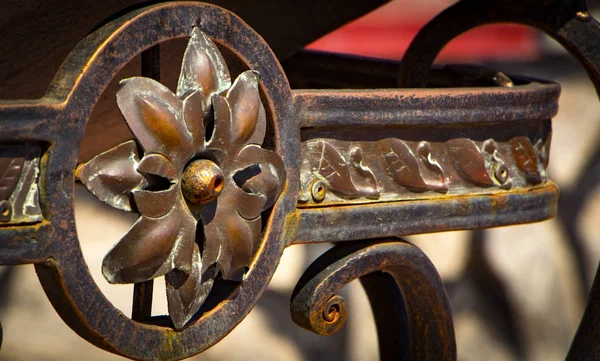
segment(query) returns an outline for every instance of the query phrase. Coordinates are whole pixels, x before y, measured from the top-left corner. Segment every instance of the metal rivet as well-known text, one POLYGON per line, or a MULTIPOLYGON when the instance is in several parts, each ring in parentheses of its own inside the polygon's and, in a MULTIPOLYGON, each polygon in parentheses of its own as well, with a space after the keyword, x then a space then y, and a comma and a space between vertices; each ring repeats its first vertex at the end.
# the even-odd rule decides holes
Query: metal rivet
POLYGON ((313 198, 316 202, 320 202, 323 201, 326 195, 327 190, 327 186, 325 182, 321 180, 317 180, 315 181, 314 181, 311 187, 311 193, 313 198))
POLYGON ((194 161, 187 167, 183 173, 181 181, 183 196, 190 202, 197 204, 204 204, 216 199, 221 192, 224 186, 224 176, 222 170, 212 161, 204 159, 194 161))
POLYGON ((496 165, 495 168, 494 172, 494 176, 499 183, 501 184, 505 184, 508 180, 509 176, 509 171, 505 164, 499 163, 501 164, 496 165))

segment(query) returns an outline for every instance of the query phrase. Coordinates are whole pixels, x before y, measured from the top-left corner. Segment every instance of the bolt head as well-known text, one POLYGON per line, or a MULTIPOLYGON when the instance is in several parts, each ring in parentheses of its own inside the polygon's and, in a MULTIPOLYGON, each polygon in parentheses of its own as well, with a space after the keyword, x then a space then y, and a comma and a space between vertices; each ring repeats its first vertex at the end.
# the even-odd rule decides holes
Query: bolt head
POLYGON ((225 181, 224 175, 218 164, 206 159, 199 159, 192 162, 187 166, 183 173, 181 179, 183 196, 190 202, 199 205, 208 203, 216 199, 223 189, 225 181))

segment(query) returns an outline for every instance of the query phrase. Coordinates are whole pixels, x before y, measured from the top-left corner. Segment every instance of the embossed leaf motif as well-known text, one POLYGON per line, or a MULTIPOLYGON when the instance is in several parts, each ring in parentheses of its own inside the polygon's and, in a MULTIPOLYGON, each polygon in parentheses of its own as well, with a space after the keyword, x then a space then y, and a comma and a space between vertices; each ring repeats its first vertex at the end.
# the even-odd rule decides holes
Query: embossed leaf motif
POLYGON ((343 156, 332 146, 326 142, 322 141, 319 141, 316 149, 320 153, 320 157, 317 172, 321 176, 327 181, 331 190, 344 195, 358 197, 362 194, 357 190, 352 181, 350 172, 348 168, 347 163, 343 156))
POLYGON ((458 139, 454 139, 447 142, 451 154, 454 160, 454 164, 461 175, 468 181, 476 185, 484 187, 489 187, 495 185, 494 179, 489 174, 486 161, 479 148, 472 140, 465 138, 460 138, 458 139))
POLYGON ((10 157, 5 158, 0 158, 0 200, 7 200, 15 189, 18 183, 24 165, 25 159, 21 157, 16 158, 10 157))
POLYGON ((532 143, 528 137, 520 136, 511 139, 509 142, 511 146, 513 155, 519 170, 525 174, 527 181, 535 185, 541 183, 542 181, 541 175, 539 171, 538 156, 532 143))
POLYGON ((401 140, 395 138, 391 138, 380 141, 380 148, 383 155, 383 159, 387 165, 386 170, 398 184, 410 190, 418 192, 431 191, 442 191, 444 192, 448 190, 445 180, 441 181, 439 176, 434 179, 427 179, 422 175, 421 168, 418 159, 406 143, 401 140))
POLYGON ((281 193, 286 177, 283 162, 277 153, 262 148, 266 127, 266 114, 260 98, 257 73, 250 71, 242 73, 232 85, 227 67, 217 48, 207 36, 198 29, 194 29, 185 54, 176 94, 152 79, 138 77, 123 80, 117 92, 117 103, 126 121, 144 152, 140 160, 135 141, 129 141, 97 156, 77 169, 76 176, 93 195, 116 208, 141 213, 138 221, 104 258, 102 272, 110 283, 138 283, 165 275, 169 313, 176 329, 184 328, 200 308, 213 286, 215 277, 221 274, 224 279, 241 281, 260 242, 261 232, 261 213, 273 205, 281 193), (214 122, 211 139, 206 143, 204 123, 214 122), (204 236, 197 239, 199 229, 203 229, 204 236))

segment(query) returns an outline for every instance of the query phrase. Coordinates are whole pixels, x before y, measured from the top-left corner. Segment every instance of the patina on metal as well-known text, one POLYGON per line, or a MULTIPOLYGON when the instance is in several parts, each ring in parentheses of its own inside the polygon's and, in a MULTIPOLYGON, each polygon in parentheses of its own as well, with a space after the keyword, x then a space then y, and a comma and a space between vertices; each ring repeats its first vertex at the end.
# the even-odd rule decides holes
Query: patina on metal
POLYGON ((132 132, 144 151, 144 157, 138 157, 136 142, 130 141, 105 152, 78 167, 75 176, 97 197, 116 208, 129 211, 136 210, 141 216, 133 227, 107 255, 103 262, 103 274, 110 283, 140 283, 165 275, 170 316, 176 328, 181 329, 202 306, 219 272, 225 280, 240 280, 259 244, 261 232, 261 213, 272 206, 279 195, 285 180, 284 164, 276 153, 262 148, 266 129, 266 118, 258 88, 258 74, 251 71, 243 72, 232 84, 226 63, 212 41, 198 29, 194 28, 185 54, 176 94, 152 79, 141 77, 121 80, 117 93, 117 103, 132 132), (198 223, 203 229, 203 238, 196 240, 198 223), (209 135, 205 128, 209 123, 213 129, 209 135))
MULTIPOLYGON (((62 319, 82 337, 109 352, 140 360, 176 360, 202 352, 223 338, 247 315, 269 283, 285 247, 296 243, 341 242, 309 267, 294 292, 291 305, 293 318, 301 325, 325 336, 339 330, 346 318, 346 302, 334 292, 360 277, 374 309, 382 359, 457 359, 451 313, 441 279, 427 258, 415 247, 394 237, 407 234, 490 227, 538 221, 555 216, 559 189, 546 176, 551 135, 551 118, 555 115, 560 87, 477 67, 444 67, 431 69, 420 60, 420 45, 412 46, 403 69, 404 85, 436 89, 384 89, 395 83, 399 64, 304 53, 288 62, 288 72, 294 84, 320 84, 329 89, 293 89, 276 57, 262 38, 233 13, 214 5, 177 1, 135 10, 96 29, 72 51, 44 97, 37 101, 0 102, 0 143, 44 146, 40 152, 39 201, 42 218, 36 223, 0 228, 0 264, 34 264, 44 290, 62 319), (91 277, 80 249, 73 215, 73 187, 77 178, 99 199, 118 209, 140 213, 140 219, 103 260, 103 273, 111 283, 135 283, 133 317, 127 318, 104 297, 91 277), (77 165, 77 151, 92 109, 111 80, 138 54, 142 52, 142 76, 121 80, 116 102, 135 138, 77 165), (158 45, 167 40, 190 37, 175 92, 159 83, 158 45), (165 275, 170 319, 150 317, 152 279, 165 275), (317 76, 306 69, 322 66, 324 59, 333 59, 337 70, 317 76), (229 70, 243 68, 237 75, 229 70)), ((517 13, 530 5, 497 0, 489 8, 506 4, 517 13)), ((584 322, 576 340, 589 340, 590 324, 584 322)), ((574 49, 586 60, 590 51, 574 40, 574 49)), ((596 20, 585 18, 587 32, 595 33, 596 20)), ((564 1, 545 1, 556 11, 564 1)), ((424 45, 428 57, 440 49, 424 45)))

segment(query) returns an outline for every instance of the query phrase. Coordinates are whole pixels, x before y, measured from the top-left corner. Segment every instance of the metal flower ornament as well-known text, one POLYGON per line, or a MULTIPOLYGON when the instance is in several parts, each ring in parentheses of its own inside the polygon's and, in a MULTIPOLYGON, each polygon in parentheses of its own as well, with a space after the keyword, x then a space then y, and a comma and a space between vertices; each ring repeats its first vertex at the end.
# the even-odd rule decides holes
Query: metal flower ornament
POLYGON ((169 314, 177 330, 183 328, 202 305, 212 288, 215 278, 220 276, 228 280, 241 280, 261 239, 261 213, 273 205, 281 192, 286 178, 283 162, 277 153, 261 148, 266 133, 266 117, 258 87, 259 75, 252 71, 242 72, 232 84, 228 68, 218 48, 203 32, 195 27, 185 53, 176 93, 151 78, 137 77, 122 80, 117 91, 117 104, 137 141, 128 141, 98 155, 76 169, 76 176, 92 194, 102 201, 121 210, 138 212, 140 217, 130 230, 105 256, 102 267, 104 278, 115 284, 144 282, 165 275, 169 314))

